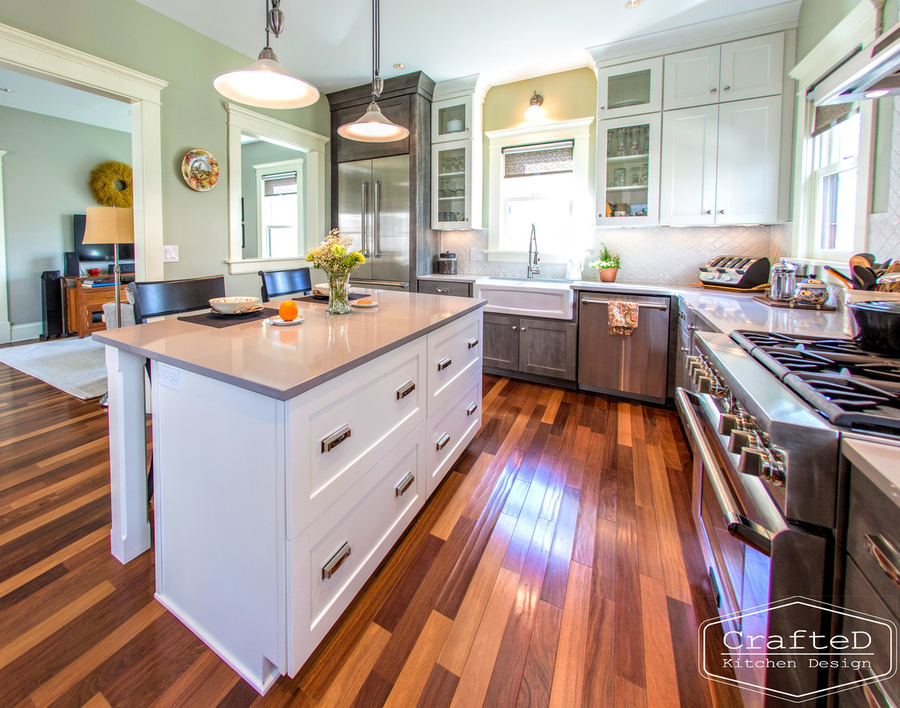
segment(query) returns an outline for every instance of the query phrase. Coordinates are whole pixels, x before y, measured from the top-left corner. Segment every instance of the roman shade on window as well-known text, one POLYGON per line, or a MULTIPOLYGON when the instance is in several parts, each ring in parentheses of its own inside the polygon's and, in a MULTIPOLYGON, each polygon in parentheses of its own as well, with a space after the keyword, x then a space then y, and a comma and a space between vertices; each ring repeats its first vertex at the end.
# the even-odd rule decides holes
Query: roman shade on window
POLYGON ((812 137, 815 137, 834 127, 859 112, 859 107, 858 103, 847 103, 843 104, 817 106, 815 110, 812 137))
POLYGON ((574 171, 574 140, 567 140, 558 142, 539 144, 507 147, 502 150, 504 162, 504 177, 508 178, 565 173, 574 171))
POLYGON ((284 195, 297 193, 297 172, 288 172, 262 176, 264 191, 264 196, 268 197, 284 195))

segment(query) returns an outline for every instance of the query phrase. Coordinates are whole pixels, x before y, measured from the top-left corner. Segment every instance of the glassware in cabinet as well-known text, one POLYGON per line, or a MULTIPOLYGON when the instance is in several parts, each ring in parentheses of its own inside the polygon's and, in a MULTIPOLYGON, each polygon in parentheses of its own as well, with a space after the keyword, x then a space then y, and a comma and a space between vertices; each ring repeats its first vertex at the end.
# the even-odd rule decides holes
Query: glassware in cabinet
POLYGON ((472 196, 473 172, 471 141, 466 140, 434 145, 432 159, 433 178, 432 191, 432 229, 463 229, 476 228, 471 220, 473 201, 472 196))
POLYGON ((598 142, 597 199, 597 225, 616 226, 646 225, 658 223, 659 179, 660 113, 613 120, 601 121, 599 127, 601 138, 598 142), (604 139, 602 131, 607 132, 604 139))

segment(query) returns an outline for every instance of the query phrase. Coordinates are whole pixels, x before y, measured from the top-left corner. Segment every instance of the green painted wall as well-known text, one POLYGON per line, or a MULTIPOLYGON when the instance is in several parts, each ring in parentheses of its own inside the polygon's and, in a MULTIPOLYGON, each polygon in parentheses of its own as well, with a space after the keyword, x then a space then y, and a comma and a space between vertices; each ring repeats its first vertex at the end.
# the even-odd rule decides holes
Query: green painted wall
POLYGON ((0 107, 0 147, 8 152, 3 158, 3 173, 10 322, 15 326, 41 322, 41 305, 40 274, 46 270, 63 270, 63 253, 74 249, 73 214, 85 212, 85 207, 95 205, 88 183, 90 171, 99 163, 109 160, 131 163, 131 134, 5 107, 0 107))
POLYGON ((800 11, 797 33, 797 55, 798 61, 807 55, 810 50, 820 41, 858 4, 860 0, 803 0, 800 11))
MULTIPOLYGON (((484 100, 483 126, 485 132, 513 128, 525 125, 524 112, 529 107, 531 97, 535 91, 544 98, 543 106, 547 119, 554 121, 563 121, 596 116, 597 79, 592 69, 582 68, 491 87, 484 100)), ((484 138, 484 223, 488 224, 489 195, 490 181, 488 151, 488 139, 484 138)), ((595 126, 591 124, 589 155, 595 155, 595 126)), ((595 161, 592 156, 590 163, 589 181, 593 190, 595 161)))
MULTIPOLYGON (((180 262, 165 265, 166 279, 225 273, 227 269, 227 155, 226 114, 221 96, 213 90, 212 79, 221 72, 248 65, 251 59, 132 0, 46 0, 36 13, 34 5, 21 2, 0 2, 1 22, 168 81, 169 85, 161 94, 162 191, 164 215, 164 243, 180 246, 180 262), (209 150, 219 161, 221 178, 216 188, 204 193, 194 192, 185 185, 180 174, 180 163, 185 153, 194 147, 209 150)), ((284 111, 261 111, 281 120, 327 136, 330 132, 330 111, 325 97, 309 108, 284 111)), ((230 294, 252 294, 259 291, 258 275, 228 276, 227 289, 230 294)), ((1 148, 8 150, 16 146, 6 144, 1 148)), ((331 180, 326 175, 326 191, 331 180)))

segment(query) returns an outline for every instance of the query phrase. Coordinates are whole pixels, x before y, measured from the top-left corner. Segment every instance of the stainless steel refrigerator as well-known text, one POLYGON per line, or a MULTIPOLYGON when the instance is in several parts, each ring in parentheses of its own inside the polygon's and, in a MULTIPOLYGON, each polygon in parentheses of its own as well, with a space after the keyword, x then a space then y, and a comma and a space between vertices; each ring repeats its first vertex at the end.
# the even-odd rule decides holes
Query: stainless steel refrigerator
POLYGON ((338 227, 346 235, 351 236, 353 250, 362 250, 367 262, 351 274, 351 283, 365 283, 386 287, 408 288, 409 282, 410 220, 409 154, 343 163, 338 164, 338 227))

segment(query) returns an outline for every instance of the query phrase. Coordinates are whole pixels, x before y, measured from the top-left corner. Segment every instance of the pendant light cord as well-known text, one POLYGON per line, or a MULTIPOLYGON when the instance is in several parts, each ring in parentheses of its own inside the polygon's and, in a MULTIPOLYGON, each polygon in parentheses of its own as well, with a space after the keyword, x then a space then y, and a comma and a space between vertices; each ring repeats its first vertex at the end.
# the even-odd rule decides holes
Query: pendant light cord
POLYGON ((379 86, 380 70, 380 9, 379 0, 372 0, 372 10, 373 14, 372 29, 373 33, 372 42, 372 64, 373 70, 372 87, 373 101, 379 97, 381 92, 381 86, 379 86))

